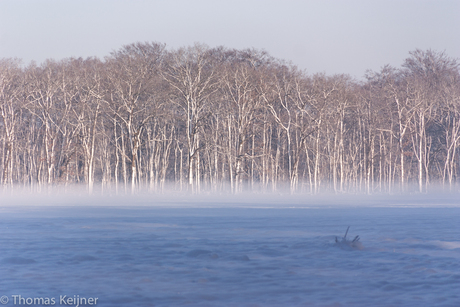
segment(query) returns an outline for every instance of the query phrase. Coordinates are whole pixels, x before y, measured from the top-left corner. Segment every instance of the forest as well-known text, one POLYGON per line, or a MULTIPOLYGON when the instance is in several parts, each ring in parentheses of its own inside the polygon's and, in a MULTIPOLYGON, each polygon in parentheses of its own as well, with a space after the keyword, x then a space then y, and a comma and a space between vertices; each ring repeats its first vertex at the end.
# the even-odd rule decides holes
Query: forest
POLYGON ((20 187, 36 191, 52 186, 84 185, 88 191, 114 191, 121 193, 176 191, 201 192, 259 192, 288 191, 292 193, 391 193, 403 191, 427 192, 434 188, 458 192, 460 185, 460 79, 459 61, 442 52, 418 49, 410 52, 399 69, 386 65, 379 71, 366 71, 362 82, 347 75, 308 74, 291 63, 273 57, 264 51, 252 49, 239 50, 222 47, 212 48, 201 44, 170 50, 164 44, 147 42, 126 45, 104 58, 68 58, 24 65, 19 59, 0 59, 0 181, 5 189, 20 187))

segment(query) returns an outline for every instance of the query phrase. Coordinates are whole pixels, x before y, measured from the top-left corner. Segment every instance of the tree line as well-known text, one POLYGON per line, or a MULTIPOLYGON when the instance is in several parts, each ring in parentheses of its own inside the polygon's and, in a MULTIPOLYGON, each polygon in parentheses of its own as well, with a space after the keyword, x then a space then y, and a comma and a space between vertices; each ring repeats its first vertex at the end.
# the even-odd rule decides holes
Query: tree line
POLYGON ((39 65, 33 63, 25 66, 17 59, 0 59, 0 132, 1 144, 0 179, 4 187, 20 186, 36 189, 59 185, 84 184, 90 192, 96 187, 126 193, 140 190, 161 191, 168 187, 179 191, 275 191, 281 189, 297 192, 318 193, 322 191, 375 193, 414 190, 424 192, 437 185, 452 191, 458 189, 460 170, 460 86, 459 62, 442 52, 416 50, 411 52, 400 68, 385 66, 379 72, 367 71, 365 80, 359 82, 347 75, 308 74, 290 63, 272 57, 264 51, 251 49, 237 50, 223 47, 211 48, 200 44, 172 50, 159 43, 135 43, 116 50, 102 60, 97 58, 70 58, 58 61, 48 60, 39 65))

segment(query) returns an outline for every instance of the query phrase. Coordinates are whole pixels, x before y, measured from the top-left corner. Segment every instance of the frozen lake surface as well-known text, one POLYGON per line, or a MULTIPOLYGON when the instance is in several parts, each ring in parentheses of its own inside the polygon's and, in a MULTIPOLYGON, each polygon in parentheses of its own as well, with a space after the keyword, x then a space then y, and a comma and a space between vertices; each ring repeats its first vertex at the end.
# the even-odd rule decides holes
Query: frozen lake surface
POLYGON ((18 305, 19 294, 22 299, 31 298, 55 298, 55 306, 63 306, 59 296, 97 298, 97 306, 460 306, 460 210, 459 206, 363 207, 278 207, 213 206, 206 208, 198 206, 86 206, 0 206, 0 295, 7 306, 18 305), (359 235, 363 246, 361 250, 343 247, 335 244, 335 238, 342 236, 349 225, 349 239, 359 235))

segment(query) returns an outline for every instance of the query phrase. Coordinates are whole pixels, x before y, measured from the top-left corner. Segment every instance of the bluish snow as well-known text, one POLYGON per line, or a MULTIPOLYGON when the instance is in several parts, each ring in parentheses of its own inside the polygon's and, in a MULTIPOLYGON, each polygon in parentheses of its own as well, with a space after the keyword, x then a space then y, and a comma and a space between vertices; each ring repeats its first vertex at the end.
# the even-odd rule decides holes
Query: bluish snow
POLYGON ((83 206, 16 206, 0 207, 0 295, 8 298, 7 306, 14 306, 13 296, 27 298, 56 298, 55 306, 61 306, 59 299, 60 295, 98 298, 97 306, 460 306, 460 208, 441 206, 400 208, 388 207, 275 208, 224 207, 215 206, 208 208, 174 206, 100 206, 87 204, 83 206), (359 234, 363 249, 348 248, 335 243, 335 237, 341 238, 349 225, 349 239, 359 234))

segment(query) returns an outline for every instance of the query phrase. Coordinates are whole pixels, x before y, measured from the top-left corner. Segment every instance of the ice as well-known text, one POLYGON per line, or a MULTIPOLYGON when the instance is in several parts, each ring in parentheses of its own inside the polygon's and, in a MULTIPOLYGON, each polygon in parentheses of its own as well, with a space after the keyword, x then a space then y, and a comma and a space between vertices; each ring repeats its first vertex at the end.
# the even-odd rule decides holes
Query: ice
POLYGON ((0 205, 0 295, 9 297, 9 305, 13 305, 13 296, 27 298, 55 298, 58 306, 60 296, 98 297, 97 306, 460 306, 460 208, 455 199, 418 203, 406 199, 376 200, 363 204, 363 200, 330 202, 309 198, 281 202, 279 198, 224 200, 212 199, 153 199, 121 197, 109 202, 104 198, 74 198, 68 201, 54 200, 50 203, 32 204, 23 200, 0 205), (351 240, 359 235, 362 248, 344 248, 335 242, 336 236, 340 241, 349 225, 347 239, 351 240))

